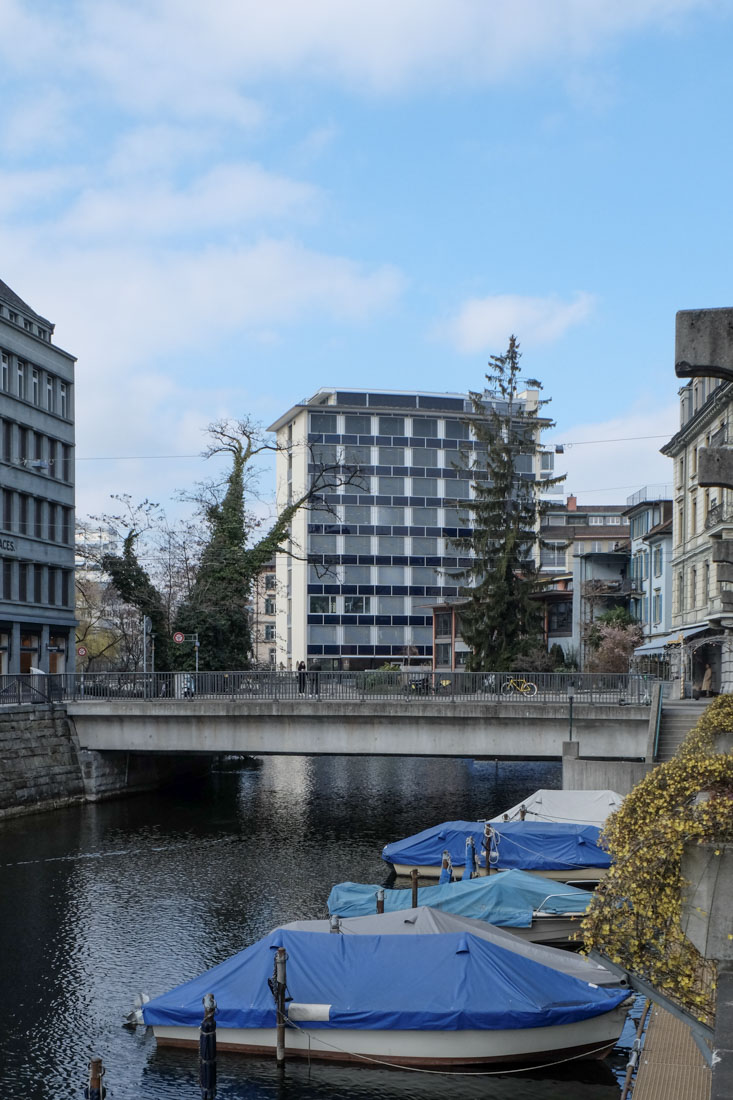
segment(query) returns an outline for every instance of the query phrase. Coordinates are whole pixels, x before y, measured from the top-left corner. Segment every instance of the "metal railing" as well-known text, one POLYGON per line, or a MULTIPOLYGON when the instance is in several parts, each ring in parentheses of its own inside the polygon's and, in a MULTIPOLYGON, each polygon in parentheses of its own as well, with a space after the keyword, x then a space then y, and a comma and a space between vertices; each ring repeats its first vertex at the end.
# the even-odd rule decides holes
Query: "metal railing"
POLYGON ((643 674, 563 673, 446 672, 414 669, 398 671, 376 670, 354 672, 340 671, 267 671, 119 673, 86 673, 55 675, 0 676, 0 705, 36 704, 86 700, 111 700, 115 701, 221 699, 283 701, 304 700, 369 702, 373 700, 442 701, 469 701, 487 703, 570 704, 570 687, 574 704, 650 705, 655 678, 643 674))

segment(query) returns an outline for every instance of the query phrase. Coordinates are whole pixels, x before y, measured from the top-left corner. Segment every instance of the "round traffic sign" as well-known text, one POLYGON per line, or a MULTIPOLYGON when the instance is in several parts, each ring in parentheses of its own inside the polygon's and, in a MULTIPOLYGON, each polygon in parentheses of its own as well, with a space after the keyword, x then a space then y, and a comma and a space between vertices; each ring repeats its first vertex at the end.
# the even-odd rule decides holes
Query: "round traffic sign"
POLYGON ((80 657, 85 657, 88 651, 85 646, 79 646, 77 649, 77 655, 80 657))
POLYGON ((185 638, 184 633, 180 632, 175 632, 173 635, 173 641, 178 644, 184 642, 185 638))

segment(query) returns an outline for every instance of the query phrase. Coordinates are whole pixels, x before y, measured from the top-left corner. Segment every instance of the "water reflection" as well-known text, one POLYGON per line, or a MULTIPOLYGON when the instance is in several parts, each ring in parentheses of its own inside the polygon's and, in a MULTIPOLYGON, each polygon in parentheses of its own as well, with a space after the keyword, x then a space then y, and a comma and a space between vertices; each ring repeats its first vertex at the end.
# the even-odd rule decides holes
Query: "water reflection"
MULTIPOLYGON (((332 883, 345 879, 379 882, 386 876, 379 854, 384 843, 442 820, 490 816, 542 786, 560 786, 559 765, 375 758, 311 758, 275 757, 233 768, 231 763, 194 788, 5 822, 0 827, 0 929, 4 946, 0 958, 0 1076, 6 1096, 57 1098, 82 1094, 89 1057, 102 1056, 113 1100, 170 1100, 198 1096, 196 1053, 156 1049, 150 1034, 120 1027, 138 989, 155 995, 211 967, 285 920, 326 915, 325 902, 332 883)), ((617 1100, 619 1089, 607 1065, 459 1080, 368 1068, 290 1062, 282 1078, 272 1063, 221 1054, 219 1097, 332 1100, 346 1096, 407 1100, 443 1096, 448 1089, 468 1098, 617 1100)))

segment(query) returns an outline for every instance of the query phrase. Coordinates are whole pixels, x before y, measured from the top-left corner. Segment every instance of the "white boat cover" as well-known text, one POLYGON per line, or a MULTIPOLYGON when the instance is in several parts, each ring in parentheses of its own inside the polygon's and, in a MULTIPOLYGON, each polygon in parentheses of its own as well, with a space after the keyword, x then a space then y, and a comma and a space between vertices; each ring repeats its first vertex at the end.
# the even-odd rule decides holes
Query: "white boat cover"
POLYGON ((501 823, 506 815, 510 821, 519 820, 522 807, 526 809, 526 820, 531 821, 556 822, 589 825, 602 828, 610 814, 620 807, 624 797, 611 790, 567 790, 541 789, 516 805, 489 820, 493 823, 501 823))
MULTIPOLYGON (((388 913, 340 919, 340 932, 344 935, 419 935, 458 932, 467 932, 556 970, 584 981, 602 986, 617 986, 622 984, 616 976, 602 966, 572 952, 533 943, 522 939, 509 932, 481 920, 455 915, 425 906, 388 913)), ((328 919, 320 920, 299 920, 280 925, 282 929, 305 932, 331 933, 331 924, 328 919)))

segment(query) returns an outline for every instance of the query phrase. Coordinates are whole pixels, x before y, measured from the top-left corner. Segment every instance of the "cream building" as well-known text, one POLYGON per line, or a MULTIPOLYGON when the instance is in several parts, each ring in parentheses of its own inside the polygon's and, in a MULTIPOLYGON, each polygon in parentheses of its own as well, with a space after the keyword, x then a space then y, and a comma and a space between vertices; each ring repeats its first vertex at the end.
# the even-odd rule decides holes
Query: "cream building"
POLYGON ((698 485, 698 460, 701 449, 722 446, 730 440, 733 415, 733 384, 710 378, 699 378, 686 384, 680 391, 680 431, 660 450, 673 460, 672 629, 670 638, 684 643, 683 679, 688 686, 700 683, 706 664, 710 664, 713 674, 713 691, 733 690, 733 648, 730 631, 733 626, 733 614, 725 607, 716 567, 715 548, 717 540, 733 538, 733 491, 698 485))

